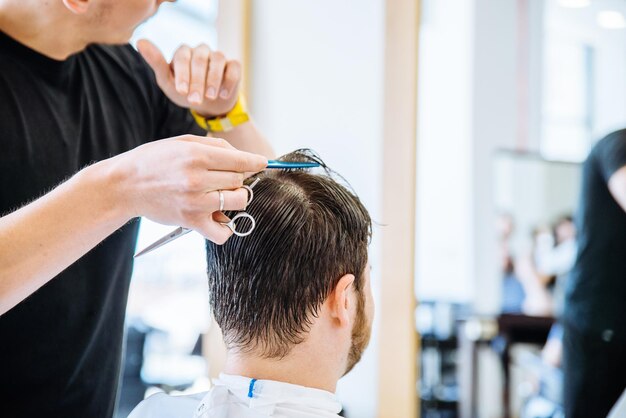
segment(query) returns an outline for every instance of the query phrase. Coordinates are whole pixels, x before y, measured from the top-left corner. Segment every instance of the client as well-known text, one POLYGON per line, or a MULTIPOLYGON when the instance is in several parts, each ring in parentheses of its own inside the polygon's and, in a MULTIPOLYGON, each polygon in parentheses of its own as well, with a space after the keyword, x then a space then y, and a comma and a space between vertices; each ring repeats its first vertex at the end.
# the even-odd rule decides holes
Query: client
POLYGON ((283 161, 317 161, 326 170, 322 175, 303 170, 287 171, 265 171, 251 177, 247 184, 259 179, 254 188, 254 197, 246 211, 256 219, 256 228, 246 237, 232 236, 222 247, 207 241, 207 256, 210 306, 223 335, 227 350, 227 359, 224 371, 209 392, 188 396, 174 397, 163 394, 154 395, 141 403, 128 418, 211 417, 337 417, 342 408, 334 394, 338 379, 350 371, 359 360, 369 341, 374 308, 370 285, 370 270, 367 250, 371 235, 371 218, 360 200, 336 180, 336 176, 312 153, 302 150, 283 156, 283 161))

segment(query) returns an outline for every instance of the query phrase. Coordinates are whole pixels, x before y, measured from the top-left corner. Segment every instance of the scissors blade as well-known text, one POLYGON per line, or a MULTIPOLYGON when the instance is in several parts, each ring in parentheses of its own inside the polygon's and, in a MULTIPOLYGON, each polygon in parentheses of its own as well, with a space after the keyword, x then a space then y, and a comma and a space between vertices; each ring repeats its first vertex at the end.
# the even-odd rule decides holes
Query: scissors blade
POLYGON ((321 165, 316 162, 287 162, 276 160, 269 160, 266 169, 286 169, 307 168, 311 168, 318 167, 321 165))
POLYGON ((169 233, 134 255, 135 258, 150 252, 178 238, 190 232, 191 229, 180 227, 169 233))

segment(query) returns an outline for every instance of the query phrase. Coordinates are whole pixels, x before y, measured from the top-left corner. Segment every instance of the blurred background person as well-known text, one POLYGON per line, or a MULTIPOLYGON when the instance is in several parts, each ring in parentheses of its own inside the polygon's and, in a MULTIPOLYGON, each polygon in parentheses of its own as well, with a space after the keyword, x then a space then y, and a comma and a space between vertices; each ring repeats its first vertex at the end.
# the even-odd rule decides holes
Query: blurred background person
POLYGON ((517 278, 515 272, 514 256, 511 247, 511 239, 516 226, 512 214, 505 212, 501 212, 496 219, 496 227, 498 242, 498 248, 502 278, 502 297, 501 312, 506 313, 521 313, 524 300, 526 295, 523 286, 517 278))

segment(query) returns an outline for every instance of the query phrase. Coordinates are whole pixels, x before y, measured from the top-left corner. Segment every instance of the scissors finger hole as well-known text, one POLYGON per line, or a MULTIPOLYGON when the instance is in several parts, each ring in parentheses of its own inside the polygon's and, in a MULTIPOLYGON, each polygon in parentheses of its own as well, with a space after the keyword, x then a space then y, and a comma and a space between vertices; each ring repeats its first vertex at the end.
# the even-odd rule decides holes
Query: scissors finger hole
POLYGON ((253 189, 252 189, 260 180, 260 178, 257 178, 253 183, 248 186, 249 185, 243 185, 242 188, 246 189, 248 192, 248 200, 246 204, 246 207, 252 202, 254 195, 253 189))
POLYGON ((251 203, 254 196, 254 195, 253 191, 251 187, 246 185, 243 185, 242 188, 246 189, 248 193, 248 199, 246 205, 246 207, 251 203))
POLYGON ((249 214, 245 212, 240 212, 231 219, 230 222, 223 224, 228 227, 229 227, 234 234, 240 237, 244 237, 250 235, 254 229, 256 224, 254 218, 249 214))

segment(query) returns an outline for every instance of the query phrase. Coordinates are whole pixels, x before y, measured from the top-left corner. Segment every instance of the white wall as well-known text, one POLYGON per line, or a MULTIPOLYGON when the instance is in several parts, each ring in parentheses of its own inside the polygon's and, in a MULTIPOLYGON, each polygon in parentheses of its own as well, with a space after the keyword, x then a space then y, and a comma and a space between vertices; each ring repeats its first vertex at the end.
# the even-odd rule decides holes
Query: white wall
MULTIPOLYGON (((252 2, 252 55, 250 81, 250 103, 251 111, 261 129, 268 135, 279 154, 285 153, 301 147, 314 148, 328 165, 343 175, 352 185, 375 219, 380 219, 380 162, 382 125, 384 12, 382 0, 320 0, 316 1, 294 0, 260 0, 252 2)), ((371 343, 361 363, 347 376, 340 381, 338 392, 349 417, 367 418, 375 416, 377 403, 377 324, 375 320, 371 343)), ((379 249, 376 234, 379 228, 375 227, 370 256, 373 267, 372 279, 375 299, 381 280, 376 268, 379 249)))
MULTIPOLYGON (((424 0, 423 23, 420 34, 418 125, 417 252, 416 295, 418 300, 432 299, 471 303, 478 312, 496 312, 499 306, 501 289, 497 269, 495 245, 493 187, 493 156, 496 149, 502 147, 514 148, 517 137, 517 115, 518 107, 517 72, 518 2, 514 0, 424 0)), ((499 402, 494 402, 493 394, 500 391, 499 367, 491 353, 481 354, 481 368, 479 372, 479 417, 494 417, 500 414, 499 402)))
POLYGON ((516 139, 517 92, 516 88, 517 2, 497 0, 425 0, 423 22, 420 34, 420 51, 418 120, 417 261, 416 293, 418 300, 433 299, 473 303, 478 310, 493 311, 498 307, 500 289, 497 284, 494 258, 493 239, 492 154, 498 147, 513 146, 516 139))
POLYGON ((472 118, 473 12, 473 3, 465 0, 424 0, 422 7, 422 25, 420 29, 418 95, 417 182, 416 267, 416 293, 418 300, 434 300, 469 301, 473 294, 471 278, 472 254, 465 250, 471 246, 471 175, 472 118))
POLYGON ((495 212, 493 192, 494 183, 493 161, 495 149, 504 148, 514 148, 518 126, 519 93, 517 89, 518 75, 518 2, 514 0, 476 0, 475 35, 474 51, 475 55, 473 84, 474 90, 472 107, 474 117, 472 151, 472 228, 472 249, 475 262, 473 269, 473 281, 476 291, 474 302, 475 309, 480 312, 495 312, 499 310, 501 289, 498 268, 494 255, 497 254, 495 238, 495 212))

